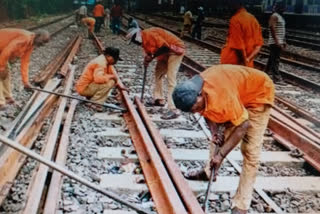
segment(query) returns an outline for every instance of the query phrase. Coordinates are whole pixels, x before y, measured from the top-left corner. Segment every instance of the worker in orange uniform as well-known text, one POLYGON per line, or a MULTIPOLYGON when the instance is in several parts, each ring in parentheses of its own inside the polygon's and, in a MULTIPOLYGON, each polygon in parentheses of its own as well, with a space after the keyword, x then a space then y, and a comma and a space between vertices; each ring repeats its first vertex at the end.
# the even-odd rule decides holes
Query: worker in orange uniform
POLYGON ((5 109, 5 104, 14 104, 15 102, 13 98, 11 90, 11 86, 10 67, 9 62, 17 58, 21 58, 21 71, 23 86, 27 89, 31 88, 29 81, 29 63, 31 54, 35 46, 40 46, 49 41, 50 37, 49 33, 43 30, 35 33, 28 31, 20 29, 8 28, 4 28, 0 30, 0 109, 5 109))
MULTIPOLYGON (((116 85, 122 90, 127 90, 121 87, 115 83, 118 83, 116 77, 113 72, 113 65, 118 61, 119 57, 119 49, 111 47, 107 47, 102 54, 89 62, 86 66, 82 74, 76 84, 76 91, 82 96, 86 97, 92 101, 102 104, 105 102, 112 88, 116 85)), ((88 104, 93 109, 99 111, 103 111, 103 107, 100 105, 96 105, 88 104)))
POLYGON ((234 64, 243 65, 251 67, 255 67, 253 62, 255 57, 259 52, 263 43, 263 39, 260 25, 254 16, 246 11, 246 10, 243 6, 243 0, 228 0, 228 3, 233 10, 234 14, 230 20, 228 36, 227 37, 226 43, 221 53, 221 64, 234 64))
POLYGON ((100 5, 100 0, 99 0, 95 6, 93 10, 93 15, 96 21, 95 26, 95 33, 99 33, 100 31, 101 26, 104 22, 105 13, 104 8, 104 7, 101 3, 100 5))
POLYGON ((169 32, 163 29, 155 27, 150 28, 142 31, 139 29, 135 29, 130 32, 127 36, 128 39, 137 44, 142 46, 145 52, 144 62, 145 68, 155 58, 157 58, 157 62, 155 70, 155 79, 154 98, 153 102, 147 103, 148 105, 155 106, 165 106, 165 101, 163 93, 163 78, 166 74, 168 82, 168 105, 169 111, 160 118, 165 119, 173 119, 178 117, 180 113, 176 108, 172 100, 172 93, 176 84, 176 76, 183 58, 185 51, 185 46, 182 40, 176 36, 169 32))
POLYGON ((216 65, 209 68, 202 73, 185 82, 178 85, 173 92, 173 97, 176 107, 186 112, 200 113, 206 120, 212 135, 212 141, 210 144, 210 159, 204 169, 192 170, 186 173, 184 176, 190 179, 199 179, 208 180, 213 169, 215 179, 222 162, 227 155, 242 141, 241 146, 241 150, 243 157, 243 166, 237 191, 232 200, 232 214, 245 214, 250 206, 257 170, 259 166, 259 161, 263 138, 268 122, 271 108, 274 103, 274 84, 267 74, 256 69, 239 65, 216 65))
POLYGON ((96 22, 94 18, 88 17, 84 18, 80 21, 86 26, 87 26, 89 34, 89 35, 94 32, 95 22, 96 22))

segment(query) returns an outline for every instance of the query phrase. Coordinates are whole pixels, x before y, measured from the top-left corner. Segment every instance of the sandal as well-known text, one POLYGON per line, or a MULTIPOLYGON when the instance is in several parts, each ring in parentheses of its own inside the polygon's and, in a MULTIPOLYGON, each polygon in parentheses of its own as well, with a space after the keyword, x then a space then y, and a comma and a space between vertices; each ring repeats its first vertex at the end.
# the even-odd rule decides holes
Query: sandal
POLYGON ((168 112, 160 117, 161 119, 166 120, 175 119, 179 117, 180 115, 181 114, 177 112, 172 110, 169 110, 168 112))
POLYGON ((147 108, 148 107, 157 106, 164 107, 165 105, 165 100, 161 99, 156 99, 155 101, 147 102, 146 103, 147 108))
POLYGON ((195 180, 208 181, 209 179, 204 169, 202 168, 200 169, 192 169, 186 173, 185 172, 184 177, 190 180, 195 180))
POLYGON ((15 100, 11 97, 7 97, 9 98, 4 98, 6 99, 6 103, 10 105, 14 105, 15 104, 15 100))

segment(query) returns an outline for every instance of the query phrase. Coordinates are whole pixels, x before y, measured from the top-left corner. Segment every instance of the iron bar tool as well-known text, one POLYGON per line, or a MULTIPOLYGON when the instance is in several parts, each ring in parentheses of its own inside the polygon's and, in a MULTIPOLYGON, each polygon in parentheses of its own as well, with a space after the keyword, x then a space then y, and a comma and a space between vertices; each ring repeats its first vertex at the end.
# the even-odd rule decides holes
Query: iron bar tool
POLYGON ((0 135, 0 141, 4 144, 28 156, 51 168, 72 179, 98 192, 122 204, 127 206, 132 209, 136 210, 138 213, 143 214, 154 214, 154 212, 146 210, 135 205, 121 198, 116 194, 110 191, 106 190, 102 187, 95 184, 91 183, 85 179, 69 170, 68 170, 52 161, 49 160, 36 153, 16 142, 2 135, 0 135))
POLYGON ((146 78, 147 74, 147 66, 144 66, 144 73, 143 80, 142 89, 141 96, 140 100, 143 102, 144 93, 145 87, 146 78))
POLYGON ((85 99, 73 96, 67 95, 60 93, 49 91, 42 89, 34 87, 31 87, 30 89, 38 91, 55 95, 72 99, 78 100, 83 102, 92 103, 90 104, 100 105, 104 107, 112 109, 119 110, 123 112, 126 112, 127 110, 123 108, 121 108, 115 105, 111 104, 103 104, 92 101, 85 99))
POLYGON ((204 203, 202 209, 203 207, 204 212, 207 213, 208 211, 208 200, 211 187, 211 186, 213 182, 214 174, 215 170, 213 168, 211 172, 210 178, 206 192, 205 197, 204 203))

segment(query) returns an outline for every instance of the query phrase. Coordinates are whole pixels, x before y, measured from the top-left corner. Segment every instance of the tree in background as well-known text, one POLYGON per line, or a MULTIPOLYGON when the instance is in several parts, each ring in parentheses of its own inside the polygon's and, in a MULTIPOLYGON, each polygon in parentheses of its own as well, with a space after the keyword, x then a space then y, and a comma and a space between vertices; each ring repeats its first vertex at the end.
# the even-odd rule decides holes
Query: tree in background
POLYGON ((72 10, 72 1, 60 0, 48 0, 50 1, 44 0, 0 0, 2 6, 3 4, 4 8, 6 8, 8 16, 11 18, 19 19, 22 18, 27 18, 31 16, 37 16, 45 14, 53 14, 65 12, 72 10))

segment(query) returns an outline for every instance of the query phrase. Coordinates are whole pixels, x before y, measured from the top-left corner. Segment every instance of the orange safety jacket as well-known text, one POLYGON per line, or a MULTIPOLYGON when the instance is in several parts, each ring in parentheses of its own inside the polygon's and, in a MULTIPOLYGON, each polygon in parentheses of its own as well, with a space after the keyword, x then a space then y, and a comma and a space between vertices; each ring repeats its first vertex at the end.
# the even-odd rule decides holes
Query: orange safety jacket
POLYGON ((34 46, 33 44, 35 36, 35 33, 20 29, 9 28, 0 29, 0 68, 4 69, 7 65, 8 61, 20 57, 21 59, 21 70, 22 80, 24 84, 28 83, 29 79, 28 72, 29 74, 29 67, 30 57, 34 46))
MULTIPOLYGON (((185 53, 185 46, 183 41, 179 38, 173 34, 161 28, 155 27, 151 27, 153 28, 146 29, 141 32, 142 40, 142 46, 144 50, 146 53, 151 55, 155 54, 157 50, 163 46, 165 46, 169 48, 171 53, 178 54, 176 55, 181 55, 185 53)), ((157 57, 158 60, 164 60, 168 59, 169 54, 164 54, 157 57)))
POLYGON ((82 21, 88 28, 91 33, 94 31, 95 22, 96 22, 94 18, 88 17, 87 18, 83 18, 82 21))
MULTIPOLYGON (((230 19, 229 30, 225 47, 222 49, 221 56, 221 64, 239 64, 243 61, 237 57, 237 53, 236 55, 236 50, 243 50, 248 57, 252 52, 256 46, 263 46, 263 39, 260 25, 254 16, 246 11, 246 9, 242 8, 230 19)), ((248 64, 249 67, 254 67, 253 62, 255 60, 251 60, 248 64)))
POLYGON ((105 15, 104 6, 100 4, 98 4, 94 7, 93 12, 93 16, 96 17, 103 17, 105 15))
POLYGON ((200 74, 204 81, 202 93, 205 99, 205 108, 203 112, 199 112, 206 118, 216 123, 221 123, 230 122, 236 126, 247 120, 249 116, 246 108, 255 108, 267 104, 272 106, 274 103, 274 85, 271 79, 263 72, 256 69, 239 65, 216 65, 209 68, 200 74))
POLYGON ((81 95, 83 91, 87 88, 88 85, 92 83, 101 84, 107 83, 108 81, 114 77, 113 70, 113 66, 107 64, 107 61, 104 55, 102 54, 89 62, 86 66, 82 74, 76 84, 76 91, 81 95))

